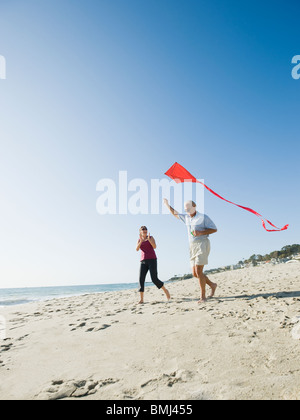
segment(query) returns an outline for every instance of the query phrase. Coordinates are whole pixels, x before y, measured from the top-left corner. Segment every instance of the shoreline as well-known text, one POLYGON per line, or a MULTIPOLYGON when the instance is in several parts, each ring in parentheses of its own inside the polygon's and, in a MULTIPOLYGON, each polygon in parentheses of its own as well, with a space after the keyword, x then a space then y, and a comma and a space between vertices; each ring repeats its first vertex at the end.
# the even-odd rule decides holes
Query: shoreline
MULTIPOLYGON (((19 300, 15 295, 15 301, 21 301, 21 303, 17 303, 1 304, 4 300, 0 301, 0 310, 9 307, 17 307, 24 304, 25 305, 38 302, 47 302, 56 299, 70 298, 78 296, 83 296, 93 294, 98 294, 114 292, 114 290, 102 290, 97 291, 95 290, 90 292, 86 290, 79 292, 69 293, 69 289, 83 289, 104 287, 109 288, 116 286, 121 288, 115 290, 117 292, 134 290, 138 287, 138 283, 114 283, 110 284, 101 284, 79 285, 55 286, 28 287, 22 288, 18 287, 14 288, 0 288, 0 291, 22 291, 26 292, 35 290, 40 291, 53 290, 57 290, 61 289, 68 290, 68 293, 62 294, 56 294, 55 296, 47 295, 29 298, 29 296, 20 295, 19 300)), ((267 267, 268 268, 273 267, 276 265, 290 263, 290 262, 298 264, 300 259, 291 259, 286 262, 274 263, 266 263, 255 266, 242 267, 233 269, 220 269, 205 270, 204 273, 210 277, 215 275, 238 270, 243 270, 251 268, 267 267)), ((171 285, 179 281, 186 281, 193 278, 192 274, 183 274, 185 275, 172 277, 163 283, 171 285)), ((150 279, 146 283, 146 287, 154 286, 150 279)), ((11 302, 8 298, 5 302, 11 302)))
POLYGON ((274 266, 249 268, 210 275, 211 280, 218 283, 217 296, 204 304, 198 304, 200 289, 196 278, 168 283, 172 301, 167 302, 162 292, 152 287, 145 287, 145 305, 138 305, 138 291, 134 289, 51 299, 50 301, 0 308, 0 315, 6 319, 7 340, 0 340, 0 399, 98 399, 103 400, 152 399, 156 400, 231 399, 300 399, 300 339, 295 339, 292 333, 297 325, 295 319, 300 321, 300 280, 298 264, 282 264, 274 266))

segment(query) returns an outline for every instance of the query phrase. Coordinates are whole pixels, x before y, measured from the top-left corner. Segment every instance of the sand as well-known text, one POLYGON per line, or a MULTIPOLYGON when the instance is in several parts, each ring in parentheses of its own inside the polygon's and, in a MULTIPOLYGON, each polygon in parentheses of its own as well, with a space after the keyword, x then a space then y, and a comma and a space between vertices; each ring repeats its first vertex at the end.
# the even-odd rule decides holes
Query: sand
POLYGON ((5 318, 7 338, 0 341, 0 399, 40 399, 159 400, 163 399, 174 400, 300 399, 300 261, 276 265, 266 265, 210 275, 211 280, 218 283, 217 295, 204 304, 198 304, 200 292, 197 278, 165 284, 172 294, 171 302, 167 302, 163 293, 152 286, 146 288, 145 305, 138 305, 138 292, 133 290, 80 296, 0 309, 0 315, 5 318))

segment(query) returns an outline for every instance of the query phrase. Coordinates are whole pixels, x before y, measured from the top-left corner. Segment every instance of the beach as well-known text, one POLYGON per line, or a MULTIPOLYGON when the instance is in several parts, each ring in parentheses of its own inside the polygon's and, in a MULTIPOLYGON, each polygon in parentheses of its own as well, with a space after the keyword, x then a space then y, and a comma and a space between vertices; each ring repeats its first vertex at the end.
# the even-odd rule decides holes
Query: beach
POLYGON ((0 399, 38 399, 55 400, 59 399, 138 400, 181 400, 300 399, 300 261, 275 265, 270 264, 209 275, 210 280, 218 284, 216 296, 205 303, 199 304, 200 291, 198 282, 196 278, 166 283, 172 297, 168 303, 163 292, 153 287, 146 287, 144 305, 138 305, 139 297, 138 289, 70 297, 9 307, 0 308, 1 324, 6 326, 6 338, 0 341, 0 399))

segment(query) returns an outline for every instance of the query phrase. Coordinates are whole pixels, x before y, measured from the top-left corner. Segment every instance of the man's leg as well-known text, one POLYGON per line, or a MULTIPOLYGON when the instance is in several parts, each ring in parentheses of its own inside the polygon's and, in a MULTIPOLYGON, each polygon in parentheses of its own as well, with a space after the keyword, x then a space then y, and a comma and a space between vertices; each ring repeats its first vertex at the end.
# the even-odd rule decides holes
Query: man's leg
POLYGON ((199 281, 201 292, 201 298, 199 302, 205 302, 206 300, 206 280, 203 274, 203 265, 196 265, 195 268, 196 277, 200 280, 199 281))
POLYGON ((210 294, 209 298, 212 298, 214 295, 217 287, 217 283, 214 283, 209 280, 205 274, 202 275, 204 275, 206 279, 206 283, 210 286, 211 290, 211 294, 210 294))
POLYGON ((196 265, 193 269, 193 275, 199 279, 199 282, 201 290, 201 298, 199 302, 203 301, 204 303, 206 300, 206 294, 205 287, 207 283, 212 290, 211 295, 208 297, 213 297, 216 289, 217 288, 217 284, 210 281, 207 276, 203 273, 203 270, 204 266, 202 265, 196 265))

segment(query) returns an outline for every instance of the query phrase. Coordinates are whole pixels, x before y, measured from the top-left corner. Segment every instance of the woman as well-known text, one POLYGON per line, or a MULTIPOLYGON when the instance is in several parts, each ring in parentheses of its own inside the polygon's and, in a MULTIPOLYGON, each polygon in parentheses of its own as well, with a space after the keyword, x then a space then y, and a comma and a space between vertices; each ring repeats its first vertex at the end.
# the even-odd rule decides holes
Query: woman
POLYGON ((139 304, 144 304, 144 293, 145 279, 148 272, 150 269, 151 281, 156 285, 158 289, 162 289, 166 295, 167 299, 170 300, 170 295, 168 291, 164 286, 164 283, 158 279, 157 272, 157 259, 155 251, 156 245, 154 238, 146 233, 148 232, 146 227, 142 226, 139 231, 140 235, 139 239, 137 243, 136 251, 141 250, 141 257, 140 276, 139 280, 140 288, 139 290, 141 298, 139 304))

